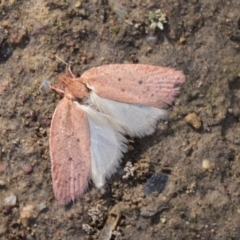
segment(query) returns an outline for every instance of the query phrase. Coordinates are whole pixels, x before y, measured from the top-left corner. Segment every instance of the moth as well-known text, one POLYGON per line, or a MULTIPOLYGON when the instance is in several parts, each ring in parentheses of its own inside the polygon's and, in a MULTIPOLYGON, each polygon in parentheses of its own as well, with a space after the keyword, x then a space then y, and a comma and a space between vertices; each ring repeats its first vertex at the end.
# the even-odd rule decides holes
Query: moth
POLYGON ((56 199, 62 204, 66 204, 74 200, 82 195, 86 189, 89 181, 92 180, 96 187, 101 188, 110 176, 115 173, 126 150, 128 142, 125 136, 128 135, 132 137, 141 137, 152 134, 159 120, 163 120, 167 119, 168 113, 167 108, 173 104, 175 98, 179 93, 180 85, 185 81, 185 77, 182 72, 169 68, 156 66, 137 64, 112 64, 92 68, 84 72, 81 77, 75 77, 71 72, 71 77, 66 74, 59 77, 59 83, 65 90, 51 87, 59 92, 64 93, 64 97, 58 104, 54 112, 51 123, 49 146, 50 144, 51 169, 53 188, 56 199))

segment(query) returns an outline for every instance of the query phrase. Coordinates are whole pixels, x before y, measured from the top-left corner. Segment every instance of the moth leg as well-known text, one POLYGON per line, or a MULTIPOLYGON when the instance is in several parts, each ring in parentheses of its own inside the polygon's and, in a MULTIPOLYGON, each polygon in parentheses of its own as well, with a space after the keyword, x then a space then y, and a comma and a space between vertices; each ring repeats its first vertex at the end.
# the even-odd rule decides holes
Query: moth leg
POLYGON ((60 94, 64 94, 64 90, 61 89, 57 86, 59 85, 54 85, 56 86, 49 86, 50 88, 60 94))

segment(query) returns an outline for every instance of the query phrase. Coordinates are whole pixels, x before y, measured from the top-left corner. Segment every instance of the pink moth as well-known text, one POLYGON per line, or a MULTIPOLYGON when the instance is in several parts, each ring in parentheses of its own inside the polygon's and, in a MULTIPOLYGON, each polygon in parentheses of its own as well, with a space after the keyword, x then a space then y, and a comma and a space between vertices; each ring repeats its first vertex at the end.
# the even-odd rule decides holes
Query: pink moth
POLYGON ((176 96, 179 92, 179 85, 185 81, 185 77, 183 73, 174 69, 156 66, 137 64, 114 64, 92 68, 83 73, 81 77, 77 78, 73 76, 71 78, 66 75, 60 76, 60 83, 64 88, 64 97, 57 106, 53 115, 50 132, 50 151, 52 166, 52 172, 53 188, 55 196, 60 203, 67 204, 83 194, 91 178, 96 187, 103 187, 107 178, 114 174, 119 166, 123 153, 127 151, 127 140, 124 135, 135 137, 142 137, 151 134, 155 129, 158 121, 166 119, 168 115, 166 108, 172 104, 176 96))

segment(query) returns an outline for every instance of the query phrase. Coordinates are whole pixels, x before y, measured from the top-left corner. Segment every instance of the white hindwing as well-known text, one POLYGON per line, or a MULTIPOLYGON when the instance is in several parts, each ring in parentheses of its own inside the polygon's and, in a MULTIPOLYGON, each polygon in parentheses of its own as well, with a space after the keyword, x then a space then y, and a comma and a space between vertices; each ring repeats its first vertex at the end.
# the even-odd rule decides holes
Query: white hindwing
POLYGON ((168 118, 168 111, 164 109, 160 109, 139 104, 131 104, 120 102, 118 102, 104 98, 100 97, 96 93, 92 91, 90 96, 91 100, 98 110, 103 113, 111 117, 117 121, 123 128, 127 134, 133 137, 141 137, 152 134, 155 129, 157 123, 160 119, 164 120, 168 118))
POLYGON ((86 102, 91 106, 81 105, 76 102, 77 106, 86 112, 89 124, 91 145, 91 167, 92 179, 96 187, 102 187, 105 183, 106 178, 110 177, 114 173, 115 173, 118 166, 123 155, 123 153, 127 151, 127 140, 124 136, 125 133, 131 136, 136 136, 140 137, 151 134, 154 130, 158 121, 161 119, 166 119, 168 115, 167 110, 150 107, 138 104, 129 104, 106 99, 99 96, 92 91, 91 94, 86 102), (97 107, 97 110, 92 109, 97 107))
POLYGON ((91 165, 92 179, 96 187, 102 187, 105 183, 105 179, 109 177, 114 173, 115 173, 118 166, 123 155, 123 153, 127 151, 127 141, 123 134, 124 134, 124 130, 115 122, 110 118, 104 114, 92 109, 91 107, 82 105, 76 103, 79 107, 85 111, 87 115, 89 124, 91 143, 91 165))

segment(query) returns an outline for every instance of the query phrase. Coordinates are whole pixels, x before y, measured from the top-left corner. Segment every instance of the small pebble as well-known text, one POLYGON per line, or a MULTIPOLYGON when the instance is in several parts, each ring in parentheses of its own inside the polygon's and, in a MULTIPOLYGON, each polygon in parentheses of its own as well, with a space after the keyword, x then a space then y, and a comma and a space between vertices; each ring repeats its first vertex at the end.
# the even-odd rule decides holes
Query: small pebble
POLYGON ((160 173, 161 174, 156 174, 151 176, 147 181, 145 185, 144 184, 143 192, 145 195, 149 195, 153 193, 154 192, 161 193, 166 185, 168 180, 168 176, 164 174, 160 173))
POLYGON ((2 188, 6 186, 6 183, 2 180, 0 178, 0 188, 2 188))
POLYGON ((87 58, 88 57, 84 56, 82 57, 81 58, 81 62, 85 64, 87 63, 87 58))
POLYGON ((181 44, 185 43, 186 42, 186 38, 184 37, 180 37, 179 42, 181 44))
POLYGON ((0 165, 0 173, 4 173, 7 169, 8 165, 5 163, 4 163, 0 165))
POLYGON ((139 61, 136 55, 135 54, 131 54, 130 56, 130 60, 134 63, 138 63, 139 61))
POLYGON ((73 220, 74 216, 74 214, 73 213, 69 213, 68 212, 67 217, 69 220, 73 220))
POLYGON ((38 213, 36 208, 34 207, 36 206, 31 205, 27 205, 23 207, 20 212, 20 220, 23 226, 28 227, 30 223, 30 220, 33 220, 37 218, 38 217, 38 213))
POLYGON ((30 166, 25 166, 23 169, 24 174, 27 175, 31 174, 33 170, 34 169, 30 166))
POLYGON ((13 53, 13 49, 7 46, 8 47, 2 47, 4 48, 0 49, 0 63, 2 61, 6 61, 12 54, 13 53))
POLYGON ((132 204, 131 206, 131 210, 132 208, 133 210, 138 208, 139 207, 135 204, 132 204))
POLYGON ((91 198, 89 197, 85 197, 85 201, 88 203, 91 202, 91 198))
POLYGON ((16 195, 12 194, 11 195, 4 199, 4 203, 6 206, 10 206, 11 207, 15 206, 17 202, 17 198, 16 195))
POLYGON ((9 80, 8 82, 7 80, 3 82, 0 86, 0 93, 2 93, 8 90, 9 88, 9 80))
POLYGON ((152 47, 148 47, 147 50, 148 53, 152 52, 153 48, 152 47))
POLYGON ((3 26, 1 27, 9 27, 10 24, 8 20, 3 20, 1 25, 3 26))
POLYGON ((82 4, 82 2, 81 1, 77 1, 75 4, 75 8, 80 8, 82 4))
POLYGON ((40 90, 46 91, 50 89, 50 84, 51 86, 50 81, 50 80, 43 78, 41 82, 40 88, 42 89, 40 90))
POLYGON ((45 202, 43 202, 39 204, 38 203, 37 208, 38 212, 40 212, 44 211, 47 207, 45 202))
POLYGON ((149 45, 155 45, 156 44, 158 39, 157 36, 154 36, 150 35, 148 36, 147 36, 146 40, 149 45))
POLYGON ((211 164, 209 160, 205 159, 202 161, 202 168, 205 170, 209 170, 211 168, 211 164))
POLYGON ((185 118, 185 121, 190 125, 196 129, 200 129, 201 127, 201 121, 200 117, 195 114, 197 113, 192 113, 188 114, 185 118))
POLYGON ((165 217, 162 217, 161 219, 161 223, 165 224, 167 220, 165 217))

